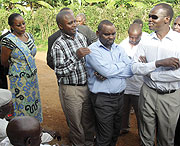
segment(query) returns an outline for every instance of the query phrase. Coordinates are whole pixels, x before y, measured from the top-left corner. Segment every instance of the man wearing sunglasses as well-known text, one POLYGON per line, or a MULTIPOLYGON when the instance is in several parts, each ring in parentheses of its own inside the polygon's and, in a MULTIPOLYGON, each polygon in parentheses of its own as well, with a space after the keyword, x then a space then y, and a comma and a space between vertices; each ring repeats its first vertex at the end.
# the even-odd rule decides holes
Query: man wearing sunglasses
POLYGON ((141 89, 139 100, 139 118, 140 123, 139 130, 140 138, 143 146, 154 146, 155 142, 155 138, 157 141, 157 146, 174 146, 174 139, 176 124, 179 116, 180 108, 180 97, 179 99, 180 92, 179 88, 180 84, 180 65, 179 61, 180 55, 180 50, 179 41, 180 35, 172 30, 169 25, 173 17, 173 10, 171 6, 165 3, 161 3, 153 7, 149 14, 149 29, 155 31, 142 43, 141 43, 134 57, 134 64, 132 65, 132 69, 133 73, 144 76, 144 83, 141 89), (141 58, 145 58, 141 62, 137 61, 141 58))

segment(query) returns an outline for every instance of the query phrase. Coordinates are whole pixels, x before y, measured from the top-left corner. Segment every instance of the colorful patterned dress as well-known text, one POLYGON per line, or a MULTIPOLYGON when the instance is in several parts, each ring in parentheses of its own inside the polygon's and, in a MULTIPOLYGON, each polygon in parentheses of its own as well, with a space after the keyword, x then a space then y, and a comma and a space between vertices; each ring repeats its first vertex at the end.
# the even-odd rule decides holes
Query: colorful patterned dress
POLYGON ((43 119, 42 114, 42 110, 40 96, 38 81, 37 74, 37 70, 34 57, 37 51, 34 42, 32 35, 27 33, 28 38, 29 38, 27 42, 22 41, 17 37, 14 34, 10 33, 2 39, 2 46, 6 46, 8 48, 12 50, 9 60, 9 73, 8 73, 10 81, 10 90, 12 93, 14 108, 14 116, 32 116, 36 118, 41 123, 43 119))

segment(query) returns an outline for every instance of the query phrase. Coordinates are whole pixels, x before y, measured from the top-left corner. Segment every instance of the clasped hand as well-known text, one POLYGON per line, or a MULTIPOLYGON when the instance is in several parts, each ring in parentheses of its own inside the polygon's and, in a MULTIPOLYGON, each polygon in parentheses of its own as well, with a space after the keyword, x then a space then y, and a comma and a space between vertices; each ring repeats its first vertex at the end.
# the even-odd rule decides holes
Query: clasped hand
POLYGON ((84 48, 86 47, 82 48, 79 48, 76 52, 77 57, 80 59, 85 56, 89 54, 90 53, 90 49, 88 48, 84 48))

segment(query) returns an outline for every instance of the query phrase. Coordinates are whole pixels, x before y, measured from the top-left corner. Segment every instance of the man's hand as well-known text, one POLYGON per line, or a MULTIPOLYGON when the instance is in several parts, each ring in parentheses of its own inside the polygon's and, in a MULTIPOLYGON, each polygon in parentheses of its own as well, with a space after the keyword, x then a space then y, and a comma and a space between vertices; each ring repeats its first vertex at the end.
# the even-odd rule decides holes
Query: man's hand
POLYGON ((54 131, 50 130, 42 129, 42 132, 45 132, 49 134, 55 139, 57 139, 59 142, 61 139, 61 137, 59 132, 58 131, 54 131))
POLYGON ((103 81, 107 79, 106 77, 102 76, 102 75, 95 71, 94 74, 98 80, 99 80, 103 81))
POLYGON ((180 63, 178 58, 172 57, 170 58, 159 60, 157 60, 155 64, 156 64, 156 67, 161 67, 159 66, 168 67, 172 67, 176 69, 178 69, 180 67, 180 63))
POLYGON ((77 57, 80 59, 85 56, 89 54, 90 53, 90 49, 88 48, 79 48, 76 52, 77 57))
POLYGON ((144 56, 140 56, 138 61, 143 63, 147 63, 146 57, 144 56))

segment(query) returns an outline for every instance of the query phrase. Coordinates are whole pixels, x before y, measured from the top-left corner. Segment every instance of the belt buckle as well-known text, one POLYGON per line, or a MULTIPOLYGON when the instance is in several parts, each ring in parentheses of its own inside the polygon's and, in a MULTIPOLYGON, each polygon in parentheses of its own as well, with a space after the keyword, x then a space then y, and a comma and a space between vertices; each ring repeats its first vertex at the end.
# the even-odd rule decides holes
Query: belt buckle
POLYGON ((165 95, 164 94, 166 93, 162 91, 163 90, 157 89, 156 88, 156 92, 159 94, 165 95))

